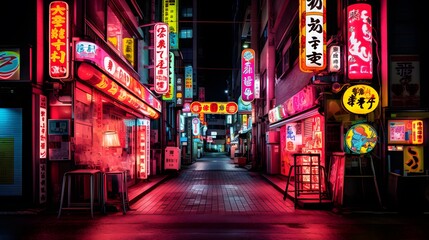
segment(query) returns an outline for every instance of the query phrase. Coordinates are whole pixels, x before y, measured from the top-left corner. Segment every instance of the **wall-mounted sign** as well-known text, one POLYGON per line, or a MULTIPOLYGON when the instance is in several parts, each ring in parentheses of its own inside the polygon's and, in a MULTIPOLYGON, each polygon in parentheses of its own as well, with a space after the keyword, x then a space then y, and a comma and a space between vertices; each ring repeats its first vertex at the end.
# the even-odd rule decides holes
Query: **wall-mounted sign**
POLYGON ((315 98, 315 88, 311 86, 307 86, 294 95, 283 103, 269 110, 268 117, 270 124, 286 118, 289 116, 293 115, 306 110, 314 106, 315 98))
POLYGON ((47 132, 48 134, 47 125, 47 100, 46 96, 40 95, 39 112, 39 140, 40 144, 39 151, 39 156, 42 160, 47 158, 47 144, 48 146, 47 137, 47 132))
POLYGON ((329 47, 329 72, 339 72, 341 68, 341 47, 338 45, 333 45, 329 47))
POLYGON ((183 86, 183 82, 181 77, 177 77, 175 86, 176 88, 176 98, 175 96, 176 102, 176 106, 179 107, 183 106, 184 100, 183 86))
POLYGON ((193 71, 192 66, 186 66, 185 69, 185 78, 184 95, 185 99, 188 100, 188 98, 191 102, 193 98, 193 71))
POLYGON ((255 90, 254 84, 255 78, 255 53, 253 49, 245 49, 242 51, 241 60, 241 96, 243 101, 247 102, 251 102, 254 100, 255 96, 254 92, 255 90))
POLYGON ((149 105, 137 98, 120 85, 111 79, 101 72, 96 69, 91 65, 87 63, 81 63, 77 70, 77 74, 79 78, 83 81, 85 81, 98 89, 106 94, 135 109, 139 111, 145 115, 153 119, 159 119, 160 114, 149 105))
POLYGON ((200 102, 196 101, 191 103, 190 109, 192 113, 196 113, 215 114, 233 114, 237 112, 238 111, 238 107, 237 103, 233 102, 200 102))
POLYGON ((193 118, 192 121, 192 130, 193 136, 197 136, 200 135, 200 120, 197 118, 193 118))
POLYGON ((299 39, 300 45, 299 64, 301 71, 306 72, 319 71, 325 69, 326 65, 326 0, 313 1, 305 0, 300 0, 299 11, 300 26, 299 29, 300 34, 299 39))
POLYGON ((171 101, 174 99, 175 91, 175 74, 174 70, 175 62, 174 54, 175 53, 171 52, 169 54, 169 61, 170 59, 169 68, 169 91, 165 94, 162 95, 162 99, 166 101, 171 101))
POLYGON ((392 107, 412 107, 420 105, 421 91, 422 93, 420 74, 421 73, 420 66, 420 60, 421 56, 415 55, 390 55, 390 67, 389 76, 390 92, 389 96, 392 107))
POLYGON ((355 154, 365 154, 371 152, 377 143, 378 135, 375 129, 371 125, 364 123, 360 123, 352 126, 346 133, 345 140, 345 144, 348 150, 355 154))
POLYGON ((132 76, 115 61, 109 56, 109 54, 96 44, 91 42, 84 41, 76 42, 75 53, 75 60, 89 62, 97 66, 101 69, 111 77, 117 82, 127 89, 140 98, 146 103, 155 109, 160 112, 162 111, 162 105, 161 100, 157 99, 155 95, 140 83, 140 81, 136 79, 132 76))
POLYGON ((135 64, 135 59, 134 48, 135 44, 134 43, 134 39, 132 38, 123 38, 123 54, 124 56, 134 68, 135 64))
POLYGON ((49 77, 57 79, 63 79, 68 78, 70 73, 69 58, 69 40, 69 7, 67 2, 63 1, 54 1, 49 4, 49 15, 48 19, 49 33, 49 45, 48 49, 49 63, 49 77))
POLYGON ((395 120, 388 120, 388 144, 423 144, 424 140, 423 134, 424 132, 423 122, 424 121, 420 120, 393 119, 395 120))
POLYGON ((155 43, 154 49, 154 84, 155 92, 159 94, 166 94, 169 90, 169 28, 167 24, 163 23, 157 23, 154 27, 154 45, 155 43))
POLYGON ((179 43, 178 34, 179 30, 178 17, 178 5, 179 0, 163 0, 162 5, 163 7, 162 22, 167 23, 169 27, 170 31, 170 49, 179 49, 179 43))
POLYGON ((409 173, 423 173, 424 171, 424 161, 423 146, 414 146, 410 145, 412 146, 406 146, 403 152, 404 154, 404 158, 403 156, 404 162, 404 172, 409 173))
POLYGON ((376 90, 370 86, 361 84, 357 85, 354 85, 350 87, 343 93, 342 100, 343 107, 348 111, 355 114, 367 114, 373 111, 378 107, 379 101, 379 96, 376 90))
POLYGON ((15 49, 5 50, 0 49, 0 79, 9 80, 20 80, 20 51, 19 49, 15 49))
POLYGON ((371 5, 364 3, 358 3, 347 6, 347 11, 347 52, 347 61, 348 65, 347 70, 348 78, 353 80, 372 79, 373 75, 372 40, 372 18, 371 5))

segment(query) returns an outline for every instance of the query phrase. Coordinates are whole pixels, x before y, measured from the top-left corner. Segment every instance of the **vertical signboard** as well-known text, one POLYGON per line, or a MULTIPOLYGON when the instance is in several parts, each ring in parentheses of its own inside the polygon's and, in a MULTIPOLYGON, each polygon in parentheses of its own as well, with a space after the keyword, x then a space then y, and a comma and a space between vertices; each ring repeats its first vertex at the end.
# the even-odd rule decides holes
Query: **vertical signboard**
POLYGON ((49 32, 49 60, 48 58, 49 66, 49 77, 57 79, 63 79, 68 78, 70 73, 69 64, 69 8, 67 2, 63 1, 54 1, 49 4, 49 16, 48 20, 49 32))
POLYGON ((154 79, 155 85, 154 83, 155 92, 159 94, 166 94, 169 90, 169 32, 169 28, 167 24, 163 23, 157 23, 154 27, 154 38, 155 46, 154 55, 155 53, 154 60, 154 79))
POLYGON ((137 149, 137 167, 138 165, 137 177, 140 179, 147 179, 149 174, 150 165, 150 159, 149 155, 150 151, 150 120, 140 119, 137 128, 137 140, 138 144, 137 149))
POLYGON ((47 146, 48 145, 47 140, 47 100, 46 96, 40 95, 39 102, 40 106, 39 107, 40 111, 39 120, 40 129, 39 136, 39 156, 40 160, 39 165, 39 203, 45 203, 47 198, 47 194, 46 171, 47 146))
POLYGON ((245 49, 242 51, 241 62, 241 72, 242 70, 241 77, 241 96, 244 102, 251 102, 254 100, 255 96, 254 91, 255 91, 254 87, 255 77, 255 53, 253 49, 245 49))
POLYGON ((185 69, 185 95, 185 99, 193 100, 193 71, 192 66, 186 66, 185 69))
POLYGON ((348 65, 347 70, 348 78, 352 80, 371 79, 373 78, 372 48, 372 20, 371 5, 365 3, 351 4, 347 8, 347 61, 348 65))
POLYGON ((162 22, 167 23, 169 27, 170 31, 169 36, 170 34, 170 49, 179 49, 178 28, 178 10, 179 0, 163 0, 162 5, 163 3, 163 7, 162 22))
POLYGON ((165 94, 162 95, 162 99, 166 101, 172 101, 174 97, 175 93, 175 74, 174 70, 175 62, 174 53, 170 51, 169 56, 170 61, 169 66, 169 91, 165 94))
POLYGON ((183 82, 181 77, 178 77, 176 80, 176 106, 179 107, 183 106, 184 101, 183 96, 183 82))
POLYGON ((326 65, 326 0, 312 1, 314 0, 300 0, 299 13, 300 26, 299 29, 300 34, 299 39, 300 44, 299 64, 301 71, 305 72, 320 71, 325 69, 326 65))

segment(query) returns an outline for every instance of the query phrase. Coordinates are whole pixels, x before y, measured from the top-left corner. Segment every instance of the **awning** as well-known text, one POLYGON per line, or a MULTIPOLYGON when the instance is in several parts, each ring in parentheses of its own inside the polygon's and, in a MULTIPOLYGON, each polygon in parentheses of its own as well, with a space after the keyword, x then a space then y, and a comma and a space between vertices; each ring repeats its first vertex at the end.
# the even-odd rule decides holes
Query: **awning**
POLYGON ((311 108, 303 112, 298 114, 282 120, 278 122, 272 124, 268 127, 271 129, 277 128, 282 126, 288 123, 293 122, 294 122, 311 117, 317 114, 320 114, 318 110, 320 106, 316 106, 318 107, 311 108))

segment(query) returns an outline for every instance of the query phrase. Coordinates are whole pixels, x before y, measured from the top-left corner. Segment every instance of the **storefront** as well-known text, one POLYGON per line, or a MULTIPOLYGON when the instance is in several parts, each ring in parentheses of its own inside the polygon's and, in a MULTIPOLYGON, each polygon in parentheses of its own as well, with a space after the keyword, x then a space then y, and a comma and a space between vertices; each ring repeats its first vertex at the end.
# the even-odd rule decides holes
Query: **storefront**
MULTIPOLYGON (((270 170, 275 173, 278 172, 283 175, 292 178, 295 172, 293 168, 298 166, 304 166, 299 168, 303 172, 300 172, 303 180, 303 187, 309 189, 318 188, 319 182, 321 186, 320 191, 325 192, 327 188, 325 176, 326 174, 325 133, 325 118, 319 111, 319 105, 315 105, 317 93, 315 88, 311 86, 307 86, 300 91, 291 98, 269 111, 270 131, 279 131, 280 163, 278 165, 279 169, 270 170), (307 156, 300 154, 317 154, 318 158, 315 155, 307 156), (317 166, 321 169, 317 169, 309 165, 317 166), (318 179, 320 175, 322 179, 318 179)), ((267 153, 271 153, 272 150, 267 149, 267 153)), ((270 162, 270 157, 266 159, 270 162)), ((272 162, 271 166, 276 166, 272 162)), ((267 144, 268 147, 273 144, 267 144)))
POLYGON ((59 196, 59 188, 64 172, 76 168, 83 168, 98 169, 104 172, 115 171, 126 171, 128 186, 133 185, 141 179, 147 179, 151 173, 150 140, 151 120, 157 120, 160 116, 162 103, 152 93, 141 84, 133 71, 121 65, 100 46, 94 43, 85 41, 79 41, 75 43, 75 62, 74 81, 66 82, 64 88, 69 89, 62 92, 61 96, 54 92, 50 95, 48 127, 50 170, 54 192, 53 197, 59 196))

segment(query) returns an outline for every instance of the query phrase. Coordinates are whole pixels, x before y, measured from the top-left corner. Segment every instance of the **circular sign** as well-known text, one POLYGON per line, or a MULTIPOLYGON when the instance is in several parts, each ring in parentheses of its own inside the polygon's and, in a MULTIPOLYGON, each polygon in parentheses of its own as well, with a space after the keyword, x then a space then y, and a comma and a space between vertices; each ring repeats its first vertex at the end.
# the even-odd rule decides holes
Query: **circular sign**
POLYGON ((376 90, 370 86, 361 84, 357 85, 354 85, 348 88, 344 93, 342 97, 342 104, 345 109, 350 112, 356 114, 367 114, 375 110, 379 103, 379 96, 376 90))
POLYGON ((377 143, 378 135, 375 129, 371 125, 364 123, 359 123, 361 124, 356 124, 351 127, 346 133, 345 140, 345 144, 348 149, 353 153, 358 154, 365 154, 371 152, 377 143))

